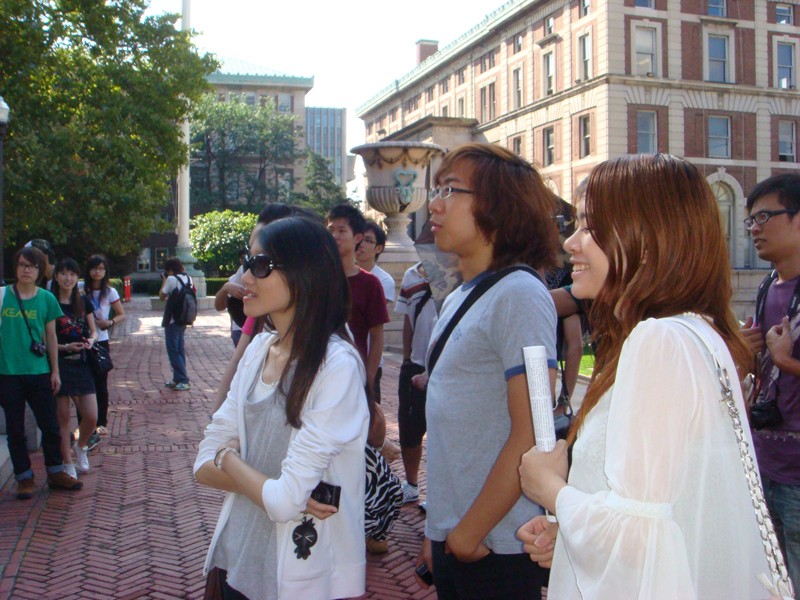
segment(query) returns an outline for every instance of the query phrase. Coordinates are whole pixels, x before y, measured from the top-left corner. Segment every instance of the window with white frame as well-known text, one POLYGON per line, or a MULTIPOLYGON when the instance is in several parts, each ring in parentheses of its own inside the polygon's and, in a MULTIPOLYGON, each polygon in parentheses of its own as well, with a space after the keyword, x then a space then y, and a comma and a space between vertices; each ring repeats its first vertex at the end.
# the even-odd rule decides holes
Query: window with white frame
POLYGON ((466 68, 462 68, 458 70, 457 75, 458 85, 461 85, 465 83, 466 72, 466 68))
POLYGON ((652 27, 647 27, 635 26, 636 58, 635 75, 655 75, 656 71, 656 39, 657 41, 656 29, 652 27))
POLYGON ((591 78, 591 61, 592 55, 591 38, 589 34, 579 37, 580 61, 579 72, 583 81, 587 80, 591 78))
POLYGON ((776 4, 776 21, 778 24, 782 24, 793 25, 793 9, 792 5, 786 4, 776 4))
POLYGON ((728 42, 729 40, 727 36, 713 35, 708 35, 708 81, 719 82, 724 83, 728 81, 728 42))
POLYGON ((490 83, 488 87, 488 91, 489 99, 488 97, 489 107, 489 120, 494 120, 496 116, 496 104, 495 83, 490 83))
POLYGON ((591 154, 591 120, 589 115, 579 117, 580 147, 579 155, 581 159, 591 154))
POLYGON ((654 0, 636 0, 635 2, 635 6, 639 7, 648 8, 654 8, 654 0))
POLYGON ((543 56, 543 66, 544 76, 543 80, 544 86, 544 95, 550 95, 555 92, 555 56, 554 52, 549 52, 543 56))
POLYGON ((522 155, 522 136, 518 136, 512 139, 512 151, 516 154, 520 156, 522 155))
POLYGON ((488 111, 489 113, 488 104, 488 98, 487 89, 485 86, 480 88, 480 104, 481 108, 480 121, 484 122, 488 120, 488 111))
POLYGON ((168 257, 168 248, 155 248, 155 262, 156 270, 161 271, 165 269, 166 261, 168 257))
POLYGON ((551 16, 546 18, 545 25, 545 35, 553 34, 554 30, 555 21, 553 16, 551 16))
POLYGON ((293 98, 291 93, 279 93, 277 96, 277 107, 279 112, 292 112, 293 108, 293 98))
POLYGON ((730 118, 726 117, 711 116, 708 120, 708 153, 710 158, 731 158, 730 118))
POLYGON ((447 105, 443 105, 441 108, 441 116, 444 117, 448 117, 449 115, 449 106, 447 105))
POLYGON ((734 193, 726 183, 716 182, 710 186, 717 201, 722 225, 729 251, 732 252, 731 239, 734 205, 734 193))
POLYGON ((520 33, 514 36, 512 44, 513 54, 519 53, 523 48, 523 34, 520 33))
POLYGON ((657 124, 656 113, 652 111, 637 111, 637 152, 641 154, 651 154, 657 152, 657 124))
POLYGON ((708 15, 710 16, 727 17, 726 0, 708 0, 708 15))
POLYGON ((795 72, 794 63, 795 45, 790 43, 779 43, 777 45, 777 87, 784 89, 789 89, 795 86, 795 72))
POLYGON ((543 132, 543 146, 544 150, 543 163, 545 167, 553 165, 555 158, 555 137, 554 128, 550 127, 545 129, 543 132))
POLYGON ((580 0, 580 17, 584 17, 590 15, 590 8, 591 0, 580 0))
POLYGON ((513 99, 512 103, 513 109, 517 109, 523 106, 523 77, 522 68, 521 66, 513 70, 512 75, 512 91, 513 99))
POLYGON ((465 101, 464 97, 460 97, 458 100, 458 117, 462 117, 462 119, 465 115, 465 101))
POLYGON ((797 162, 796 155, 796 126, 794 121, 779 121, 779 162, 797 162))
POLYGON ((143 248, 141 251, 137 261, 137 272, 151 272, 151 252, 150 248, 143 248))

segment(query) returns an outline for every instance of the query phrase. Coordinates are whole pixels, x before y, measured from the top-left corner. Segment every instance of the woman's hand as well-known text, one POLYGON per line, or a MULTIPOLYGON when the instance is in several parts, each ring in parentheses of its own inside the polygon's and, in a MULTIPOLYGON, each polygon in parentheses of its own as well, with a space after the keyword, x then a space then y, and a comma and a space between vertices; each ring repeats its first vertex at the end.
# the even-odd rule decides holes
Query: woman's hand
POLYGON ((560 490, 567 485, 566 480, 568 470, 567 449, 567 442, 560 439, 552 452, 548 453, 539 452, 535 447, 523 455, 519 470, 522 489, 526 496, 555 515, 555 501, 560 490))
POLYGON ((87 350, 92 348, 91 347, 94 345, 95 339, 91 337, 87 339, 86 339, 84 343, 84 346, 87 350))
POLYGON ((426 372, 416 375, 411 378, 412 385, 421 390, 426 390, 428 383, 428 376, 426 372))
POLYGON ((433 575, 432 554, 432 547, 431 540, 425 537, 416 559, 414 576, 417 583, 422 589, 429 589, 430 586, 424 582, 416 572, 416 569, 420 567, 424 563, 427 567, 429 572, 433 575))
POLYGON ((400 448, 390 440, 387 437, 384 441, 383 447, 380 452, 380 453, 388 463, 392 463, 400 457, 401 453, 400 448))
POLYGON ((525 552, 529 554, 532 561, 536 562, 543 568, 550 568, 554 551, 556 537, 558 530, 558 523, 552 523, 548 521, 546 516, 538 516, 533 519, 521 527, 517 532, 517 536, 524 544, 523 548, 525 552))
POLYGON ((83 342, 73 342, 65 345, 66 350, 67 352, 76 353, 81 351, 85 347, 83 342))
POLYGON ((305 511, 320 520, 324 520, 338 512, 338 509, 334 506, 320 503, 312 498, 309 498, 305 511))

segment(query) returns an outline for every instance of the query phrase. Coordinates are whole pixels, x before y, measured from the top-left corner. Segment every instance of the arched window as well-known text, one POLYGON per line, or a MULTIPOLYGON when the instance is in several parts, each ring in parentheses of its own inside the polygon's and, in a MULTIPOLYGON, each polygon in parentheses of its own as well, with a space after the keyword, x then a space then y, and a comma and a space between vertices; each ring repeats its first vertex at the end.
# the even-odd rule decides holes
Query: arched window
POLYGON ((735 201, 735 197, 733 192, 727 184, 720 182, 711 183, 711 188, 717 200, 719 208, 723 230, 728 244, 729 252, 731 259, 732 266, 737 266, 734 259, 735 255, 735 244, 732 238, 733 226, 733 220, 735 201))

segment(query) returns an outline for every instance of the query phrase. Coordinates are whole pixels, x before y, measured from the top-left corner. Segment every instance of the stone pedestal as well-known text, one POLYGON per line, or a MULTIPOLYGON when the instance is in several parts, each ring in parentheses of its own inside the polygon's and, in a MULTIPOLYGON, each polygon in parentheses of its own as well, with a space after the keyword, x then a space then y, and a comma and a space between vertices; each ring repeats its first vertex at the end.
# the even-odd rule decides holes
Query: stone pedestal
MULTIPOLYGON (((371 208, 386 214, 384 222, 387 227, 387 244, 378 261, 379 266, 390 274, 395 280, 396 298, 405 271, 419 261, 413 242, 407 233, 410 215, 426 205, 429 183, 429 170, 432 158, 443 155, 446 149, 434 144, 415 142, 376 142, 352 148, 351 153, 361 155, 367 172, 367 202, 371 208)), ((403 316, 393 312, 393 306, 390 310, 391 322, 384 327, 384 348, 393 351, 402 351, 403 316)))

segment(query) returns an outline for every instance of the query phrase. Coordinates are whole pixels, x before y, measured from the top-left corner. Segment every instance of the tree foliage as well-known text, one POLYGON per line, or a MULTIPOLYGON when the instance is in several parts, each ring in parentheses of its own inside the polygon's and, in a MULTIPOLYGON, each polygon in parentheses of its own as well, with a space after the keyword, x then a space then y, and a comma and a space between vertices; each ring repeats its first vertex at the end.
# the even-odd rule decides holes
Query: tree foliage
POLYGON ((262 106, 233 101, 221 102, 211 95, 207 95, 194 105, 191 128, 193 139, 192 192, 193 204, 198 211, 241 207, 248 211, 258 210, 266 203, 287 200, 291 182, 285 188, 279 176, 282 166, 290 166, 302 156, 297 147, 298 130, 293 116, 280 114, 271 101, 262 106))
POLYGON ((293 200, 318 212, 321 216, 325 217, 333 206, 349 201, 343 187, 336 180, 334 174, 330 168, 330 160, 308 148, 306 150, 307 162, 305 172, 305 178, 306 194, 293 193, 293 200))
POLYGON ((186 161, 187 150, 176 124, 188 117, 188 102, 198 99, 208 87, 205 77, 217 67, 212 57, 197 55, 189 33, 176 30, 177 15, 146 17, 147 0, 2 0, 0 23, 0 93, 12 109, 5 146, 5 232, 9 245, 35 237, 48 238, 60 251, 80 259, 97 250, 117 255, 138 251, 142 239, 159 226, 162 212, 170 197, 170 181, 186 161))
POLYGON ((257 221, 257 215, 243 213, 231 210, 207 212, 194 218, 190 222, 191 229, 190 234, 193 256, 203 263, 202 268, 208 272, 218 272, 222 275, 229 275, 236 271, 239 265, 238 258, 240 249, 246 246, 257 221))

